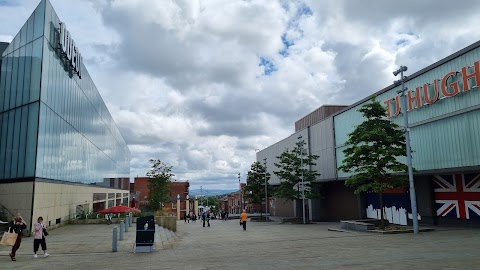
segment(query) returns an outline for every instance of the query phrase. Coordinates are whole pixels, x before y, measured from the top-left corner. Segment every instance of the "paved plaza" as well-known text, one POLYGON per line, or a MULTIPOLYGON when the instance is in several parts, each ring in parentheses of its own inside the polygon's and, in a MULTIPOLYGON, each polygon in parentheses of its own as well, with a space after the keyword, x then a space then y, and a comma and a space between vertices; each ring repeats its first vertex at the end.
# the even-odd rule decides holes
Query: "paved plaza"
POLYGON ((165 237, 156 236, 156 250, 152 253, 132 253, 135 236, 134 227, 130 228, 123 241, 119 241, 118 252, 111 252, 112 225, 70 225, 51 231, 47 241, 50 257, 34 259, 32 255, 33 238, 24 238, 15 263, 10 261, 8 247, 0 246, 0 269, 136 269, 186 269, 190 270, 207 269, 388 269, 480 269, 480 229, 439 229, 434 232, 421 233, 416 236, 412 234, 383 235, 371 233, 345 232, 328 231, 328 227, 339 227, 339 223, 299 224, 289 224, 248 222, 247 231, 242 230, 237 220, 222 221, 213 219, 211 227, 202 228, 200 222, 190 223, 178 222, 178 230, 174 241, 165 241, 165 237))

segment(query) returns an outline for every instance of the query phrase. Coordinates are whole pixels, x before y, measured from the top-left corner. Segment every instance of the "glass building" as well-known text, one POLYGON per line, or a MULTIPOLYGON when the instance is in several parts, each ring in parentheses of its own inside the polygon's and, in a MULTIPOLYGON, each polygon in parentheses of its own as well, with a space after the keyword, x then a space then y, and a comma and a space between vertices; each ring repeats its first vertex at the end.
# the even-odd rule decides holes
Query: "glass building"
POLYGON ((130 152, 88 72, 83 64, 81 55, 65 25, 59 18, 48 0, 42 0, 33 13, 10 44, 5 48, 5 43, 0 43, 0 53, 4 49, 1 59, 0 80, 0 186, 7 187, 0 190, 0 206, 6 216, 19 212, 25 217, 36 215, 48 216, 51 225, 73 217, 81 212, 96 210, 122 203, 128 203, 128 192, 119 190, 129 190, 130 152), (53 199, 60 204, 69 204, 68 209, 58 210, 53 199), (22 204, 15 201, 12 194, 21 195, 22 204))

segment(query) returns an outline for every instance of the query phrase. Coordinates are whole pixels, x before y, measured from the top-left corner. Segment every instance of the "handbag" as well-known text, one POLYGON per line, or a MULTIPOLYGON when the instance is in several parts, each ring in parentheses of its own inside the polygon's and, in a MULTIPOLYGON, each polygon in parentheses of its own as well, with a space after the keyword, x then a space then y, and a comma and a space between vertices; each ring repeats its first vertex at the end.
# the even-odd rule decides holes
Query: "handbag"
POLYGON ((18 234, 14 232, 10 232, 10 227, 9 230, 6 232, 4 232, 3 236, 0 242, 1 244, 9 246, 14 246, 16 242, 18 235, 18 234))
POLYGON ((43 228, 43 232, 44 236, 48 236, 49 234, 45 228, 43 228))

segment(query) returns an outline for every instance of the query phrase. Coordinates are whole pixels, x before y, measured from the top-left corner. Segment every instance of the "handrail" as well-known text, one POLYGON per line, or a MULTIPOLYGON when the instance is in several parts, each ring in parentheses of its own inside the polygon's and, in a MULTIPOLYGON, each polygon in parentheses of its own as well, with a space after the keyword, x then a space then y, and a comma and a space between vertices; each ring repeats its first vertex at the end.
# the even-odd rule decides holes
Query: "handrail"
POLYGON ((16 216, 13 213, 8 210, 8 208, 7 208, 1 204, 0 205, 0 218, 4 218, 7 220, 1 220, 4 221, 8 221, 14 218, 16 216), (6 214, 6 213, 10 214, 10 217, 4 214, 6 214))

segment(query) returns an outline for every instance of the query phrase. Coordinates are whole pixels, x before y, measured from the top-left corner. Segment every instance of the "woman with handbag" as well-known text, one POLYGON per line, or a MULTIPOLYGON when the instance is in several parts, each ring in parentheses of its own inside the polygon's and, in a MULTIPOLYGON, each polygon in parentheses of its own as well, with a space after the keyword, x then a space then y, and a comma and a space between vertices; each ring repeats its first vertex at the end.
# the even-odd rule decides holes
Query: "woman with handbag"
POLYGON ((17 215, 14 220, 10 223, 10 232, 12 233, 16 233, 17 235, 16 241, 12 248, 12 252, 8 255, 10 256, 12 261, 16 261, 16 256, 15 258, 16 252, 20 246, 23 234, 23 229, 24 231, 27 227, 23 219, 20 214, 17 214, 17 215))
POLYGON ((43 255, 44 257, 48 257, 50 255, 47 253, 47 249, 45 237, 48 234, 43 223, 43 217, 40 216, 37 220, 39 222, 34 225, 35 230, 34 241, 34 258, 37 258, 37 252, 39 248, 40 244, 41 246, 44 254, 43 255))

